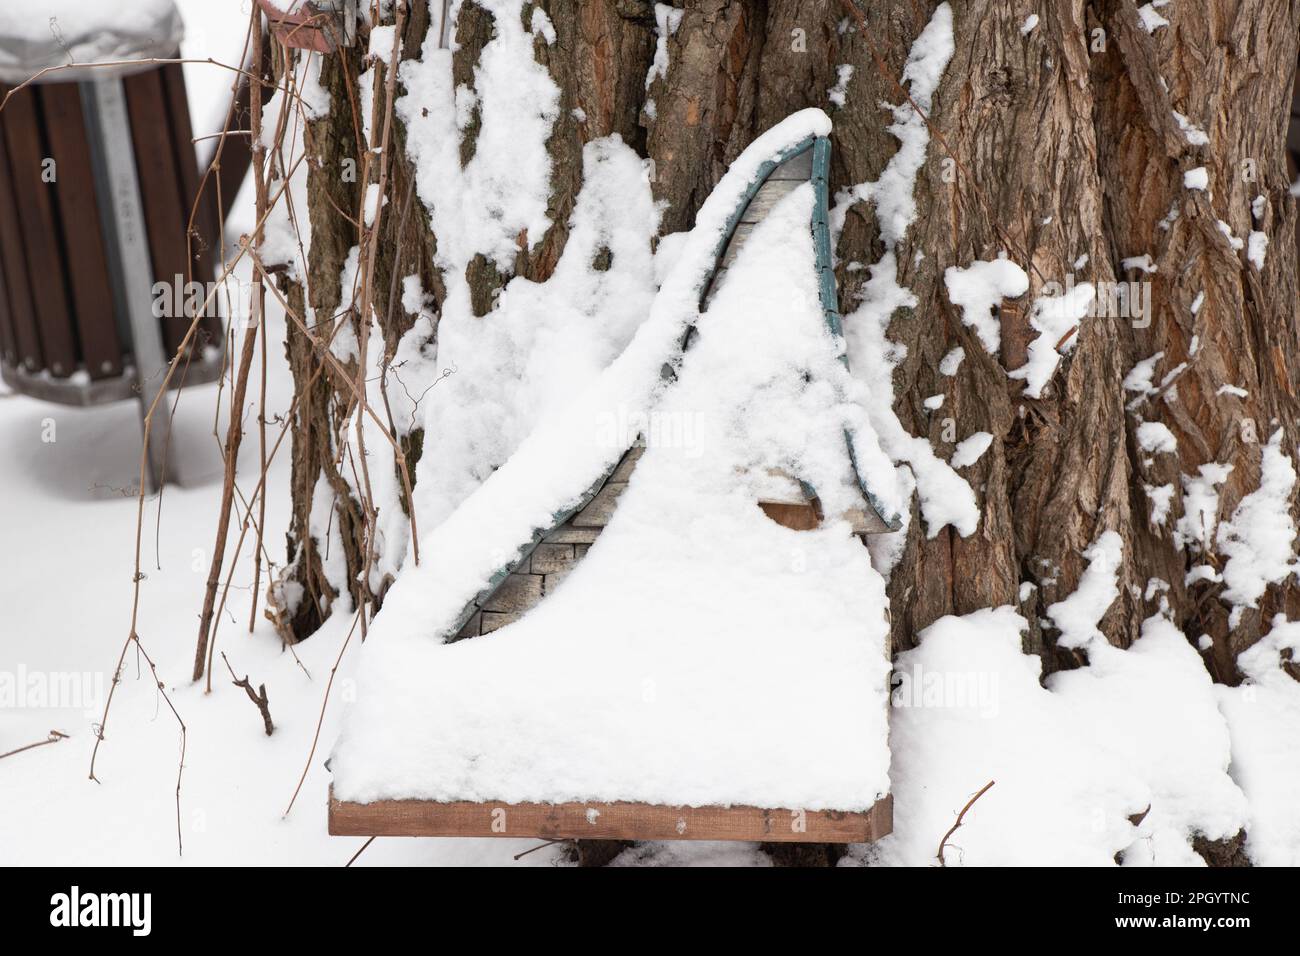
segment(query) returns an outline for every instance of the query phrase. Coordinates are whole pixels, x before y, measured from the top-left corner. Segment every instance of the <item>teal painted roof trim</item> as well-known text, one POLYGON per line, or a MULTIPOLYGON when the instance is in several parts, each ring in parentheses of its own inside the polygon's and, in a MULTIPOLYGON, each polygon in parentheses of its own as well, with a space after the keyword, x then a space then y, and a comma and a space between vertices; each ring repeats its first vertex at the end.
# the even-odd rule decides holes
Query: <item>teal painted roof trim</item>
MULTIPOLYGON (((761 164, 753 181, 739 199, 714 250, 714 264, 701 288, 699 306, 701 311, 728 247, 750 202, 773 172, 786 162, 811 149, 813 153, 811 181, 814 188, 814 208, 811 221, 820 303, 827 326, 839 346, 841 362, 849 366, 843 340, 842 321, 838 308, 838 293, 834 272, 828 208, 830 143, 827 137, 808 137, 761 164)), ((525 563, 544 538, 587 506, 604 487, 631 446, 618 455, 608 470, 581 495, 573 506, 556 512, 549 526, 535 530, 530 541, 522 545, 515 558, 493 574, 485 588, 472 600, 442 635, 450 641, 508 577, 525 563)), ((859 470, 852 431, 845 429, 846 446, 856 484, 881 521, 892 531, 902 526, 902 516, 890 512, 868 487, 859 470)), ((692 325, 679 344, 679 353, 662 369, 665 378, 672 378, 694 330, 692 325)), ((816 491, 805 484, 805 488, 811 495, 816 491)))
MULTIPOLYGON (((825 137, 817 137, 812 145, 813 155, 811 181, 814 188, 814 206, 812 226, 820 302, 827 327, 839 346, 841 361, 848 367, 847 351, 843 338, 842 319, 838 309, 838 293, 833 266, 832 244, 829 222, 829 210, 830 140, 825 137)), ((860 471, 854 446, 854 434, 851 429, 845 429, 846 446, 856 484, 876 514, 889 530, 896 531, 902 527, 902 515, 891 512, 869 488, 860 471)))

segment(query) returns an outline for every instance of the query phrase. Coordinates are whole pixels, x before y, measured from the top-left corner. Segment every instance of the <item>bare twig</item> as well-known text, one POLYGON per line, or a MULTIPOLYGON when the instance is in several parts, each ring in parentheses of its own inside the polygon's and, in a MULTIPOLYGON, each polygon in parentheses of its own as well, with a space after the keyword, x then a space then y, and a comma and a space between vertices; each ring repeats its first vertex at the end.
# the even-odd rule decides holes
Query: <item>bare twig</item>
POLYGON ((345 868, 351 867, 363 852, 373 843, 376 837, 372 836, 365 841, 365 842, 348 861, 345 865, 345 868))
POLYGON ((247 676, 241 679, 237 677, 224 651, 221 656, 226 665, 235 686, 243 688, 249 698, 258 709, 262 717, 266 736, 272 736, 274 727, 269 710, 269 700, 265 684, 261 684, 256 692, 252 688, 251 682, 247 676))
POLYGON ((546 840, 536 846, 517 854, 513 855, 513 859, 518 862, 522 857, 557 844, 572 842, 565 839, 555 839, 553 840, 546 840))
MULTIPOLYGON (((138 475, 136 531, 131 619, 128 635, 120 649, 114 675, 95 734, 88 776, 98 782, 95 771, 99 749, 105 738, 105 730, 127 653, 133 644, 149 663, 157 685, 181 728, 181 747, 176 792, 178 849, 183 850, 180 825, 180 794, 186 748, 186 728, 157 675, 156 670, 136 631, 141 597, 140 583, 145 579, 141 564, 146 494, 145 489, 153 421, 162 403, 171 382, 183 364, 179 359, 188 354, 196 335, 200 320, 237 265, 250 250, 249 243, 243 243, 198 307, 156 394, 144 416, 138 475)), ((286 191, 290 177, 302 160, 300 156, 279 187, 271 205, 286 191)), ((263 228, 266 216, 258 218, 254 232, 263 228)))
POLYGON ((9 89, 0 101, 0 111, 3 111, 9 100, 13 95, 41 80, 48 75, 73 69, 83 69, 125 67, 137 68, 144 65, 164 65, 205 64, 220 67, 234 72, 248 78, 252 83, 255 78, 251 72, 208 57, 209 58, 153 58, 107 61, 70 63, 47 67, 42 69, 24 81, 9 89))
POLYGON ((981 797, 996 783, 991 779, 967 802, 958 815, 953 825, 942 838, 938 848, 937 857, 940 867, 946 867, 944 852, 949 839, 963 823, 963 818, 977 800, 981 797))
POLYGON ((56 730, 51 730, 45 740, 40 741, 0 754, 0 759, 12 756, 25 751, 50 744, 59 742, 60 740, 67 739, 68 735, 56 730))
MULTIPOLYGON (((253 299, 255 322, 245 329, 238 369, 231 397, 231 412, 225 444, 225 463, 222 493, 213 552, 200 620, 192 679, 198 681, 207 669, 207 690, 211 691, 210 633, 221 568, 224 561, 234 494, 234 484, 238 453, 242 440, 242 410, 246 393, 249 374, 262 328, 261 315, 258 305, 263 301, 260 295, 253 299)), ((265 151, 261 141, 262 99, 261 82, 250 83, 250 110, 253 166, 256 188, 256 214, 259 225, 246 244, 255 247, 261 245, 261 222, 268 212, 267 195, 264 175, 265 151)), ((263 52, 260 14, 255 10, 252 19, 253 68, 260 78, 263 71, 263 52)), ((265 438, 263 430, 261 447, 265 450, 265 438)))

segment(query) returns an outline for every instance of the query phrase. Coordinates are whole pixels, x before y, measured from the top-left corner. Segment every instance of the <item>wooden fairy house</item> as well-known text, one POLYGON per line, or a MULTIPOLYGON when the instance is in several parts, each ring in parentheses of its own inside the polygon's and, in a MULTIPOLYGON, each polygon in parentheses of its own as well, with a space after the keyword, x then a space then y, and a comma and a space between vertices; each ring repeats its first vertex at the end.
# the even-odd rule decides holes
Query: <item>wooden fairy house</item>
POLYGON ((811 109, 790 118, 750 146, 707 201, 644 326, 627 350, 571 408, 540 426, 508 462, 430 536, 427 560, 397 579, 365 646, 357 696, 331 760, 330 833, 343 835, 533 836, 582 839, 692 839, 867 843, 891 831, 887 737, 888 633, 883 579, 873 570, 863 537, 899 528, 899 497, 847 372, 836 304, 826 206, 829 120, 811 109), (604 425, 629 407, 638 412, 614 439, 604 425))
POLYGON ((341 47, 350 47, 355 43, 358 18, 358 0, 258 0, 258 4, 267 18, 271 31, 278 41, 286 47, 330 54, 341 47))
MULTIPOLYGON (((151 403, 168 364, 182 346, 192 317, 159 307, 158 284, 181 289, 164 302, 185 301, 187 288, 207 290, 219 252, 214 189, 196 205, 200 179, 181 65, 155 61, 179 56, 181 16, 170 3, 132 0, 123 5, 86 6, 77 19, 65 23, 34 9, 12 9, 0 15, 0 262, 0 377, 17 392, 52 403, 90 405, 132 398, 151 403)), ((221 324, 214 312, 204 319, 185 352, 186 370, 172 384, 207 382, 219 376, 221 324)), ((154 474, 161 475, 166 440, 154 440, 154 474)))

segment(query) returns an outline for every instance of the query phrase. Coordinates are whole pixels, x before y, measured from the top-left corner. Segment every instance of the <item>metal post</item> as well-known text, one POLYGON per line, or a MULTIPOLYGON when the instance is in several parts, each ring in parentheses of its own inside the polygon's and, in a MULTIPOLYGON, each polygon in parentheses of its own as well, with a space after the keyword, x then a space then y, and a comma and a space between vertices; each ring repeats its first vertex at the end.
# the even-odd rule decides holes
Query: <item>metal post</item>
MULTIPOLYGON (((143 431, 145 416, 162 390, 169 364, 158 319, 153 310, 153 275, 134 153, 134 148, 122 79, 110 75, 81 84, 91 158, 108 246, 119 322, 124 314, 137 377, 137 391, 143 431)), ((176 477, 167 467, 170 421, 163 403, 148 433, 147 490, 154 494, 161 486, 164 476, 176 477)))

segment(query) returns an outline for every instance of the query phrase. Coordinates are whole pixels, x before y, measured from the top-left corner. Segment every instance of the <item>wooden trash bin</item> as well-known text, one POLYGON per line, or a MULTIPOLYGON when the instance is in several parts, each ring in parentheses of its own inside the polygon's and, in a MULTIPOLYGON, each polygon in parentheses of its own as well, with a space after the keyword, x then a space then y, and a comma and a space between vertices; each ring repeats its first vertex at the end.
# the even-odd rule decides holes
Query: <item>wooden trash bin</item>
MULTIPOLYGON (((34 40, 34 26, 17 36, 0 34, 0 97, 13 91, 0 115, 0 375, 16 392, 46 401, 83 406, 136 398, 145 410, 153 402, 198 310, 204 315, 170 387, 216 380, 222 369, 222 327, 215 296, 203 307, 220 253, 214 191, 208 190, 195 215, 194 231, 186 232, 200 180, 181 66, 138 61, 177 57, 182 23, 175 9, 155 2, 147 5, 162 12, 145 35, 118 35, 91 17, 94 34, 76 34, 77 24, 62 25, 43 42, 34 40), (89 59, 127 65, 63 67, 88 49, 89 59), (51 66, 30 85, 13 89, 51 66)), ((163 479, 166 437, 156 426, 150 442, 153 484, 163 479)))

